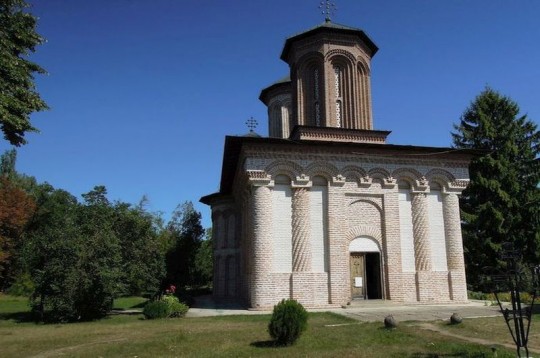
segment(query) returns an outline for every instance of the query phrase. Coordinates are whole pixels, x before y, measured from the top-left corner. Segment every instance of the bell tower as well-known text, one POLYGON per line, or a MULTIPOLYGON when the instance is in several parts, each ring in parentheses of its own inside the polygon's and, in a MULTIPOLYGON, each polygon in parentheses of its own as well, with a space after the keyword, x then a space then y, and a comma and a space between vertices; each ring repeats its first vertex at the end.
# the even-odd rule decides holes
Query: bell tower
POLYGON ((371 60, 378 48, 362 30, 336 24, 327 19, 324 23, 312 29, 287 39, 280 58, 289 64, 291 77, 292 103, 292 115, 291 122, 300 125, 367 130, 373 130, 370 74, 371 60))

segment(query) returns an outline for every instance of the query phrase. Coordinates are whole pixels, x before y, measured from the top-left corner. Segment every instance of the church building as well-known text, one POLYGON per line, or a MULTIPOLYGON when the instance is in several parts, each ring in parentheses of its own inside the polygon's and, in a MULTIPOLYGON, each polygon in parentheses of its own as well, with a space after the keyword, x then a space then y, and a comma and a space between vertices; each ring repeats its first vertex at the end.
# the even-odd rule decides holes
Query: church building
POLYGON ((259 98, 268 108, 269 137, 262 137, 252 132, 246 136, 226 136, 219 192, 201 198, 201 202, 211 206, 214 244, 214 300, 240 303, 251 309, 268 309, 284 298, 296 299, 306 307, 332 307, 344 305, 358 299, 382 299, 408 303, 446 303, 467 301, 466 283, 458 197, 468 183, 468 163, 476 154, 471 150, 386 144, 390 131, 373 130, 370 82, 372 57, 379 51, 374 42, 360 29, 336 24, 327 19, 324 23, 287 39, 280 57, 290 66, 290 75, 262 90, 259 98))

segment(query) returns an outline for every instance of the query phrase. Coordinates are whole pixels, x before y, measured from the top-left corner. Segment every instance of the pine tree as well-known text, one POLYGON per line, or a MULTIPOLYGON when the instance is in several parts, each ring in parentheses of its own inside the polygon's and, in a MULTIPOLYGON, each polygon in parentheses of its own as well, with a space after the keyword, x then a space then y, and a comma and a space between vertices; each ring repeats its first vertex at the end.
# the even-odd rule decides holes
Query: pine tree
POLYGON ((511 242, 522 253, 522 262, 526 264, 538 264, 540 257, 540 190, 538 186, 540 179, 540 164, 538 158, 540 151, 540 134, 536 125, 524 115, 519 115, 520 110, 517 103, 487 87, 471 104, 462 115, 459 125, 454 125, 457 132, 452 134, 455 147, 486 150, 488 154, 472 161, 469 169, 471 182, 461 199, 464 244, 468 281, 477 290, 480 276, 489 269, 504 270, 504 263, 501 257, 501 245, 506 242, 511 242))

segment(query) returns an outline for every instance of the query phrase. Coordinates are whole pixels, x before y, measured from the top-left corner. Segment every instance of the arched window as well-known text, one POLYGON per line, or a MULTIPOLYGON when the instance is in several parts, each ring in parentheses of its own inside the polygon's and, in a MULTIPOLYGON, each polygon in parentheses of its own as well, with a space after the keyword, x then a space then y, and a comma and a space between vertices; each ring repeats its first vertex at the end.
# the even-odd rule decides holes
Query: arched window
POLYGON ((313 72, 313 84, 314 82, 313 91, 313 101, 314 105, 315 121, 315 125, 317 126, 321 126, 320 97, 320 78, 319 69, 315 68, 313 72))
POLYGON ((342 127, 342 113, 343 107, 343 73, 344 73, 342 65, 333 65, 334 73, 334 83, 335 105, 335 109, 336 127, 338 128, 342 127))
POLYGON ((306 60, 298 72, 299 85, 298 94, 300 97, 300 109, 299 113, 298 124, 302 125, 321 126, 325 126, 324 97, 324 75, 322 63, 318 58, 314 57, 306 60))

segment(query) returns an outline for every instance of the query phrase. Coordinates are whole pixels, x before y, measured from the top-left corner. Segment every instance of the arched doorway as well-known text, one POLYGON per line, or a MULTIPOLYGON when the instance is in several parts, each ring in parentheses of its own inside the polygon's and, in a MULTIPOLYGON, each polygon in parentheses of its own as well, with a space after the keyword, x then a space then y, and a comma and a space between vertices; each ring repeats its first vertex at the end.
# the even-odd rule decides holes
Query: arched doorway
POLYGON ((358 237, 349 243, 350 264, 351 295, 352 299, 382 299, 381 269, 381 255, 378 243, 373 239, 369 237, 358 237))

